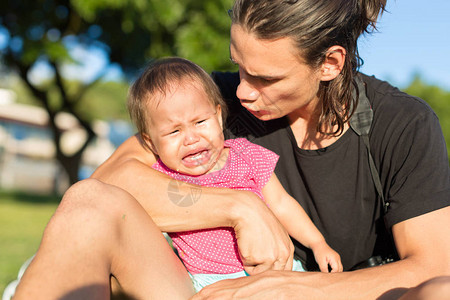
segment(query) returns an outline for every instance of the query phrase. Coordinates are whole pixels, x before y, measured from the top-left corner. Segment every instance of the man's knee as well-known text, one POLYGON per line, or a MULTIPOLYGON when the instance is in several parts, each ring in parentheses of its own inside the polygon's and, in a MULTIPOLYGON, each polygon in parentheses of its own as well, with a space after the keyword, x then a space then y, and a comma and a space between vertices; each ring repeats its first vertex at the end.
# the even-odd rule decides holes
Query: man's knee
POLYGON ((117 218, 117 215, 120 214, 120 210, 115 204, 125 202, 114 198, 126 197, 127 193, 116 187, 106 184, 94 179, 88 179, 79 182, 70 187, 64 195, 58 207, 50 221, 46 229, 47 234, 55 233, 59 235, 61 230, 67 230, 71 227, 76 227, 80 230, 85 227, 100 226, 111 223, 113 218, 117 218))
POLYGON ((419 286, 422 290, 422 292, 423 296, 427 296, 423 299, 442 299, 440 298, 434 298, 431 296, 441 296, 445 295, 449 296, 450 294, 450 276, 443 276, 439 277, 436 277, 429 280, 419 286))
POLYGON ((129 205, 129 203, 135 201, 131 195, 118 187, 107 184, 95 179, 85 179, 73 185, 66 191, 56 213, 66 213, 75 211, 80 209, 86 213, 99 211, 107 214, 109 212, 113 213, 115 209, 121 206, 129 205))
POLYGON ((125 206, 130 204, 134 199, 127 193, 116 187, 106 184, 94 179, 88 179, 75 184, 67 190, 61 202, 46 228, 44 234, 44 240, 50 242, 64 239, 70 241, 74 239, 85 241, 77 245, 84 247, 94 247, 93 243, 100 245, 107 245, 112 242, 113 244, 119 237, 118 222, 120 221, 125 206), (132 198, 127 200, 123 198, 132 198))
POLYGON ((439 299, 447 299, 448 295, 450 295, 450 276, 442 276, 440 277, 436 277, 428 280, 415 287, 412 288, 399 298, 399 300, 416 300, 439 299))

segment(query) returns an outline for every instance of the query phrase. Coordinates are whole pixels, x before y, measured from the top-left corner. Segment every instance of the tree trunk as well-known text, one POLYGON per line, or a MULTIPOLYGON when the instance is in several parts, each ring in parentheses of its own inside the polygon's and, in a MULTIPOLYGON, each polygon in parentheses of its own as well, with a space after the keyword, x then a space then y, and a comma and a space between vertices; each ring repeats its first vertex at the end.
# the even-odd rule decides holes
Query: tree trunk
POLYGON ((56 156, 58 161, 61 165, 65 171, 68 176, 70 185, 76 183, 79 179, 78 173, 81 166, 81 162, 82 154, 81 152, 77 152, 75 155, 69 156, 64 155, 63 153, 59 151, 56 156))
MULTIPOLYGON (((49 88, 43 91, 34 86, 27 77, 30 67, 17 62, 17 66, 19 67, 19 74, 37 100, 41 103, 48 113, 50 130, 52 131, 54 144, 56 149, 56 158, 68 175, 70 184, 76 183, 79 179, 78 174, 81 163, 82 154, 92 140, 96 136, 90 124, 86 121, 75 111, 74 106, 81 98, 83 93, 87 90, 87 85, 80 89, 75 99, 70 99, 63 83, 58 69, 54 63, 51 63, 55 71, 55 83, 60 92, 61 99, 60 110, 64 109, 74 116, 78 121, 79 125, 87 132, 87 138, 85 142, 74 154, 70 155, 64 154, 61 148, 61 130, 57 127, 55 119, 58 111, 57 109, 51 107, 48 92, 49 88)), ((97 81, 95 81, 88 86, 92 86, 97 81)))

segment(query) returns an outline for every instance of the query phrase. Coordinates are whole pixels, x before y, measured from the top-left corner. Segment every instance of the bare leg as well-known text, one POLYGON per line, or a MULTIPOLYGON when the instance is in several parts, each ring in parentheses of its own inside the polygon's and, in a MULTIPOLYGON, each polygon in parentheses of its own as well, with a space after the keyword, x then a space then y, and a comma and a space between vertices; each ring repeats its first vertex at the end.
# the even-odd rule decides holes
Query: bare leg
POLYGON ((110 275, 114 275, 123 290, 133 297, 140 299, 187 299, 194 293, 190 279, 184 267, 170 248, 162 234, 144 210, 132 196, 119 188, 90 179, 76 184, 68 190, 57 210, 47 226, 39 249, 35 258, 25 273, 13 299, 110 299, 110 275))
POLYGON ((436 277, 426 281, 416 287, 412 288, 401 297, 400 296, 399 300, 426 300, 430 299, 437 300, 444 300, 450 298, 450 276, 443 276, 439 277, 436 277))

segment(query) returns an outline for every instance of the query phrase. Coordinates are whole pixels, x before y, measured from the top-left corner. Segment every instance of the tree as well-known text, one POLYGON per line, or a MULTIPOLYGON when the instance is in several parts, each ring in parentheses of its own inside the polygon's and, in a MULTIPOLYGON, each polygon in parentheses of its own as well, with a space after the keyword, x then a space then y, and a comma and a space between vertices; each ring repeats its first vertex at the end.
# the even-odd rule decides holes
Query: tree
POLYGON ((434 85, 427 84, 421 79, 420 75, 416 74, 414 78, 408 87, 403 90, 407 93, 416 96, 424 100, 432 107, 439 119, 443 132, 446 141, 448 154, 450 160, 450 92, 446 91, 439 87, 434 85))
POLYGON ((56 157, 67 173, 71 183, 76 182, 83 152, 95 136, 91 124, 92 118, 84 114, 80 105, 88 90, 102 80, 108 68, 103 68, 91 79, 82 81, 75 85, 69 83, 69 79, 64 70, 67 65, 84 63, 76 59, 72 51, 74 47, 80 47, 101 50, 106 54, 108 64, 118 63, 127 77, 131 78, 150 59, 165 56, 182 56, 195 61, 208 70, 217 69, 229 69, 228 54, 229 21, 226 12, 231 5, 232 0, 174 0, 170 1, 152 0, 130 0, 126 1, 106 0, 2 0, 0 4, 0 32, 8 38, 8 44, 1 50, 0 59, 9 70, 18 74, 38 103, 47 110, 56 150, 56 157), (64 111, 73 115, 87 134, 86 142, 73 154, 64 153, 61 147, 61 131, 54 120, 59 111, 64 111), (30 78, 30 72, 39 64, 46 64, 52 71, 52 76, 45 80, 36 81, 30 78))

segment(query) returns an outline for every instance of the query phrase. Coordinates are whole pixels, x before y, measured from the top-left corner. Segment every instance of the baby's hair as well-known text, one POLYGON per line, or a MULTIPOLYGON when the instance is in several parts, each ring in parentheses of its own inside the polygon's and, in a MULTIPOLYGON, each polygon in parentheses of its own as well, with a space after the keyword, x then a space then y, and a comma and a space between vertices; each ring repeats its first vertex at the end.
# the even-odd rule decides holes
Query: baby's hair
POLYGON ((169 57, 155 60, 148 65, 132 85, 129 90, 128 96, 127 107, 132 121, 141 135, 145 142, 145 136, 149 134, 148 130, 149 118, 147 111, 147 104, 151 101, 160 101, 165 95, 171 89, 182 84, 191 84, 200 83, 207 95, 211 103, 214 107, 221 106, 223 123, 225 123, 227 112, 225 103, 217 86, 209 74, 196 64, 188 60, 177 57, 169 57))

